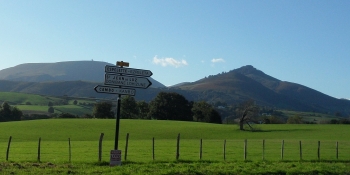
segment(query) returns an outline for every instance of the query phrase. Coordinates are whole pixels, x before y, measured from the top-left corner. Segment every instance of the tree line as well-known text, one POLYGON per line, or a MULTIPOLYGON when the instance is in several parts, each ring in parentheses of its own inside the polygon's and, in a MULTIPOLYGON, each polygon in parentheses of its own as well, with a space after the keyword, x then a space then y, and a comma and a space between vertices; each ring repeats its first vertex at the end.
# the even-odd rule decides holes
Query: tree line
POLYGON ((10 106, 7 102, 3 102, 1 106, 0 107, 0 122, 13 121, 20 121, 23 115, 22 111, 15 107, 10 106))
MULTIPOLYGON (((204 101, 195 102, 189 101, 183 96, 177 93, 173 92, 160 92, 153 100, 148 103, 144 101, 137 101, 131 96, 125 96, 121 99, 120 114, 121 118, 126 119, 142 119, 165 120, 194 121, 202 122, 215 123, 222 123, 221 117, 218 111, 211 105, 204 101)), ((95 105, 93 112, 93 116, 96 118, 115 118, 115 113, 112 109, 114 105, 110 102, 100 102, 95 105)))

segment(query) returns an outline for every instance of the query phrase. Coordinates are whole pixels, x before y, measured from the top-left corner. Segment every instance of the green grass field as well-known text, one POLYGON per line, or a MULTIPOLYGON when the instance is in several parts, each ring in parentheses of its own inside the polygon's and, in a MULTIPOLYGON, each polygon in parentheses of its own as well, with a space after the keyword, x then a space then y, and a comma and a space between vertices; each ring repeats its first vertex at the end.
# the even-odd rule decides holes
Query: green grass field
POLYGON ((318 113, 310 112, 291 111, 286 110, 282 110, 280 111, 284 113, 283 114, 289 117, 290 116, 299 116, 303 118, 303 121, 313 122, 315 123, 319 123, 326 120, 336 119, 340 119, 342 117, 337 117, 333 115, 327 114, 318 113))
MULTIPOLYGON (((78 105, 55 105, 57 106, 53 106, 55 113, 68 113, 76 115, 92 114, 92 108, 90 108, 78 105)), ((32 113, 47 113, 49 108, 46 104, 46 106, 32 105, 16 105, 16 107, 25 113, 29 112, 32 113)))
POLYGON ((26 102, 30 102, 33 105, 47 105, 50 101, 52 102, 61 100, 58 98, 46 96, 31 94, 20 93, 14 92, 0 92, 0 100, 9 102, 11 104, 26 104, 26 102))
POLYGON ((67 170, 77 174, 113 174, 117 171, 121 174, 247 174, 251 173, 282 174, 298 174, 302 173, 307 174, 318 172, 326 174, 348 172, 350 159, 350 135, 347 134, 349 129, 349 125, 259 125, 260 132, 239 131, 237 125, 227 125, 191 122, 148 120, 121 120, 120 129, 119 149, 122 149, 123 166, 112 168, 108 167, 109 157, 109 151, 114 148, 115 126, 115 120, 109 119, 48 119, 42 120, 11 122, 0 123, 0 161, 0 172, 13 172, 26 174, 25 171, 35 172, 41 174, 67 174, 67 170), (102 159, 102 163, 98 165, 98 142, 100 133, 104 133, 102 159), (180 132, 180 160, 176 161, 176 139, 180 132), (124 161, 126 140, 125 142, 126 133, 130 133, 127 160, 124 161), (9 162, 5 162, 8 139, 12 136, 9 158, 9 162), (37 163, 38 144, 39 136, 41 140, 41 163, 37 163), (152 137, 155 137, 155 160, 152 159, 152 137), (317 141, 321 141, 320 163, 317 156, 317 141), (202 160, 200 160, 199 153, 200 139, 203 139, 202 160), (247 159, 244 161, 244 139, 247 139, 247 159), (71 163, 68 163, 69 156, 68 137, 71 141, 71 163), (299 141, 302 141, 302 158, 301 162, 299 156, 299 141), (281 144, 284 139, 284 159, 281 158, 281 144), (262 140, 265 140, 264 161, 262 159, 262 140), (339 145, 339 157, 336 159, 336 141, 339 145), (226 160, 224 160, 224 140, 226 140, 225 151, 226 160))
POLYGON ((11 92, 0 92, 0 101, 4 101, 8 102, 11 106, 15 106, 26 114, 27 113, 33 114, 38 113, 38 114, 47 113, 48 109, 48 103, 51 102, 56 105, 54 105, 55 113, 69 113, 74 115, 78 115, 91 114, 93 107, 89 106, 80 105, 79 103, 85 103, 92 104, 96 102, 95 100, 82 99, 78 98, 69 97, 68 104, 66 105, 57 105, 59 103, 66 100, 64 99, 68 97, 62 97, 62 98, 46 96, 30 94, 11 92), (78 104, 77 105, 73 105, 74 100, 77 100, 78 104), (30 102, 30 105, 26 104, 30 102))

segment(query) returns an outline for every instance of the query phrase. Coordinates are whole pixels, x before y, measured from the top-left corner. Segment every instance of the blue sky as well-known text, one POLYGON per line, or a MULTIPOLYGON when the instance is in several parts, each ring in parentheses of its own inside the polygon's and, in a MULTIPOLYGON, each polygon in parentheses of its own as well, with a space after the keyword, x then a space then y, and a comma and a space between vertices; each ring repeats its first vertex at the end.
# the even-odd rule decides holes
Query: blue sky
POLYGON ((256 68, 278 79, 304 85, 331 96, 339 98, 350 98, 350 81, 348 77, 350 69, 350 1, 310 0, 277 1, 263 0, 216 0, 208 1, 180 0, 172 1, 158 0, 140 1, 132 0, 128 1, 50 0, 16 0, 10 1, 0 0, 0 70, 24 63, 46 63, 66 61, 91 60, 113 63, 117 61, 124 61, 129 62, 131 68, 146 69, 153 71, 153 78, 166 85, 195 81, 207 76, 229 71, 247 65, 252 65, 256 68))

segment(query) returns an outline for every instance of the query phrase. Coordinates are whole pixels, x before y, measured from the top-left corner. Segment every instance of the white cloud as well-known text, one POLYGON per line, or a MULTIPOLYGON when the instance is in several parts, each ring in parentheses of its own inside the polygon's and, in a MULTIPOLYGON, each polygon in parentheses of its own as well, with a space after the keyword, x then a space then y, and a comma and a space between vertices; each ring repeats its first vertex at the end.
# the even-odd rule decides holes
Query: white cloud
POLYGON ((158 58, 157 55, 153 58, 153 63, 157 65, 160 65, 164 67, 168 66, 172 66, 177 68, 182 66, 186 66, 188 65, 187 61, 183 59, 181 60, 177 60, 173 58, 158 58))
POLYGON ((225 62, 225 60, 221 58, 215 58, 210 61, 214 63, 225 62))

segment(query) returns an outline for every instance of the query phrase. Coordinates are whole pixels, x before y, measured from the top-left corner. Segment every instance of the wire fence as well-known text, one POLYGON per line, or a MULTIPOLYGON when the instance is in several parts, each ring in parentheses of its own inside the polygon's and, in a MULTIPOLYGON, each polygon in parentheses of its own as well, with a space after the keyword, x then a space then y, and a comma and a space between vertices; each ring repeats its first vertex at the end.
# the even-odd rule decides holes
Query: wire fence
MULTIPOLYGON (((151 139, 139 140, 127 139, 119 141, 119 150, 122 150, 122 160, 139 162, 150 161, 173 161, 177 159, 195 161, 201 160, 220 161, 247 161, 251 160, 288 161, 296 161, 303 160, 308 161, 321 160, 329 160, 350 161, 350 141, 316 140, 286 140, 272 139, 260 140, 256 139, 242 140, 231 140, 181 139, 179 134, 179 138, 169 139, 159 139, 155 138, 151 139)), ((3 154, 0 154, 0 160, 17 162, 18 161, 61 162, 86 162, 109 161, 110 157, 110 150, 114 148, 114 141, 96 138, 96 141, 77 141, 67 138, 67 141, 45 141, 45 138, 38 138, 38 141, 23 141, 10 137, 8 142, 0 142, 0 149, 3 154)))

